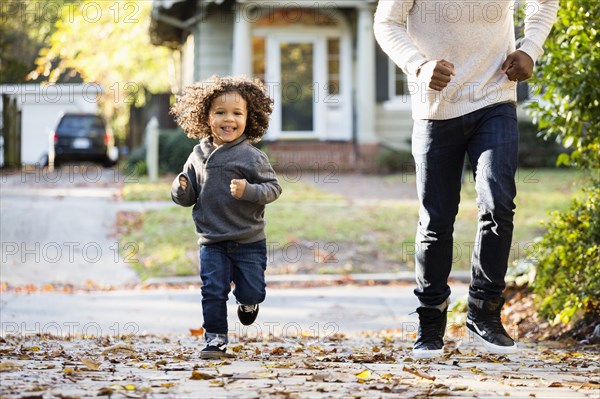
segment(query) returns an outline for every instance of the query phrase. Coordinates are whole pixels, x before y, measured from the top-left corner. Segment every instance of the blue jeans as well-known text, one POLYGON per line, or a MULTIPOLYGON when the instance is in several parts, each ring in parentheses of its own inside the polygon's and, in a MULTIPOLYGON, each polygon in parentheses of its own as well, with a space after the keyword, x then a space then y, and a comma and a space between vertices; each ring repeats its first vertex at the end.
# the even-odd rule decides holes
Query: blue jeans
POLYGON ((487 299, 501 295, 505 285, 504 281, 512 239, 516 189, 515 178, 518 156, 518 130, 515 104, 503 103, 448 120, 415 120, 412 140, 412 151, 416 166, 417 188, 420 205, 415 247, 417 287, 414 292, 424 306, 435 306, 444 302, 450 295, 448 281, 453 259, 453 227, 460 200, 461 176, 466 152, 474 172, 478 211, 478 221, 477 234, 474 243, 468 243, 468 248, 472 250, 470 296, 479 299, 487 299))
POLYGON ((255 243, 241 244, 231 241, 225 241, 200 247, 200 275, 202 282, 201 292, 202 296, 203 326, 207 341, 218 336, 225 344, 227 340, 228 326, 227 319, 227 308, 226 304, 232 281, 235 285, 233 293, 239 304, 253 305, 263 302, 266 295, 265 270, 267 264, 266 241, 262 240, 255 243))

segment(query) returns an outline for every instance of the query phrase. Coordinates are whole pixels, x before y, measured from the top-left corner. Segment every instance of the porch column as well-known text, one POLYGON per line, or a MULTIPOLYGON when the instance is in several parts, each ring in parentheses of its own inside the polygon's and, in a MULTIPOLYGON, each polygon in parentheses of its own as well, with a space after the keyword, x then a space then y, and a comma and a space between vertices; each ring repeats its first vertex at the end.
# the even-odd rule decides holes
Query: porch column
POLYGON ((356 79, 357 88, 356 93, 357 133, 358 141, 366 144, 377 143, 377 139, 375 135, 375 61, 375 40, 373 30, 373 26, 374 10, 368 5, 363 5, 358 7, 357 40, 357 51, 356 58, 357 62, 356 79))
POLYGON ((233 44, 232 71, 232 75, 244 75, 251 77, 252 72, 251 65, 251 59, 252 55, 251 48, 252 44, 251 37, 251 24, 249 20, 247 11, 248 7, 246 4, 235 4, 234 9, 233 44))

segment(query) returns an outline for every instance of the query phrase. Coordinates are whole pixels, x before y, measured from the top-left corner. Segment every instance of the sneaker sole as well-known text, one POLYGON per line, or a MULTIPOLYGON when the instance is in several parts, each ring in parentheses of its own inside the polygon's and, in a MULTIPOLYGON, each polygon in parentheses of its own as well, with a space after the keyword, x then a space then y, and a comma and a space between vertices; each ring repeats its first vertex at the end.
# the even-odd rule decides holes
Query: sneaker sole
POLYGON ((212 352, 201 352, 200 354, 200 358, 203 359, 207 359, 212 360, 221 359, 226 357, 226 354, 221 352, 214 352, 210 351, 212 352))
POLYGON ((435 350, 413 349, 413 357, 419 359, 429 359, 434 358, 441 357, 443 353, 443 349, 435 350))
POLYGON ((509 346, 501 346, 493 344, 487 341, 482 337, 472 330, 468 329, 470 341, 473 342, 474 337, 479 343, 481 343, 488 353, 497 354, 512 354, 517 352, 518 348, 516 344, 509 346))
POLYGON ((256 320, 258 316, 258 313, 260 309, 259 305, 257 303, 257 308, 253 319, 249 322, 245 321, 247 322, 242 321, 243 316, 240 316, 241 312, 239 306, 237 312, 238 318, 241 324, 247 326, 252 325, 256 320))

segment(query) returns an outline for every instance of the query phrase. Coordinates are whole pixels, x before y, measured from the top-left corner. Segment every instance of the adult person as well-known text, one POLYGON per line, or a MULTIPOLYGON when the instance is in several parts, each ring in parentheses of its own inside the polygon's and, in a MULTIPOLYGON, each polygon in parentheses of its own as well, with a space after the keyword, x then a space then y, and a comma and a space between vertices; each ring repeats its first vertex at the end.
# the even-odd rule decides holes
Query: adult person
POLYGON ((380 0, 375 15, 374 32, 380 46, 408 77, 414 123, 412 138, 412 149, 417 171, 417 187, 420 206, 416 240, 416 295, 420 302, 417 312, 419 316, 419 331, 413 350, 415 358, 431 358, 442 354, 450 291, 448 279, 452 263, 453 227, 459 204, 463 161, 466 153, 474 171, 478 210, 478 229, 472 256, 472 277, 469 289, 467 328, 492 353, 510 353, 516 350, 515 342, 502 326, 500 315, 504 300, 505 277, 512 238, 516 191, 515 176, 517 165, 518 137, 516 110, 516 84, 531 77, 536 60, 543 52, 542 47, 556 18, 559 0, 526 0, 525 33, 517 50, 514 25, 515 0, 380 0))

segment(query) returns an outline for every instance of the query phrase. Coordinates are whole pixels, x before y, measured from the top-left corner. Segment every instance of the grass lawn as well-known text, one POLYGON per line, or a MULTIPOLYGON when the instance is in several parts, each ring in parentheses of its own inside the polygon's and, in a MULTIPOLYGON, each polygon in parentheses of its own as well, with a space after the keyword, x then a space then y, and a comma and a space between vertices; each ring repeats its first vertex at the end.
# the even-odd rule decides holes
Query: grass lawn
MULTIPOLYGON (((414 267, 414 238, 418 207, 417 200, 390 200, 375 202, 360 202, 322 191, 303 183, 282 181, 283 194, 279 200, 266 207, 268 244, 280 249, 290 243, 305 242, 315 243, 323 251, 332 253, 341 248, 349 248, 366 260, 343 270, 354 272, 388 272, 414 267)), ((190 208, 173 207, 144 213, 142 228, 127 229, 120 239, 123 243, 136 242, 139 249, 135 266, 142 277, 182 275, 196 275, 198 266, 198 249, 190 208)), ((544 230, 540 222, 548 219, 548 211, 567 209, 573 196, 580 188, 584 179, 578 171, 562 169, 521 169, 517 177, 518 193, 516 200, 517 207, 511 260, 524 256, 525 251, 544 230)), ((461 193, 461 203, 455 226, 455 268, 468 270, 476 230, 477 212, 473 180, 468 178, 461 193)), ((138 182, 125 185, 123 195, 125 200, 170 200, 170 178, 153 184, 141 178, 138 182)), ((392 175, 385 178, 400 184, 414 184, 414 182, 403 183, 407 176, 392 175)))

